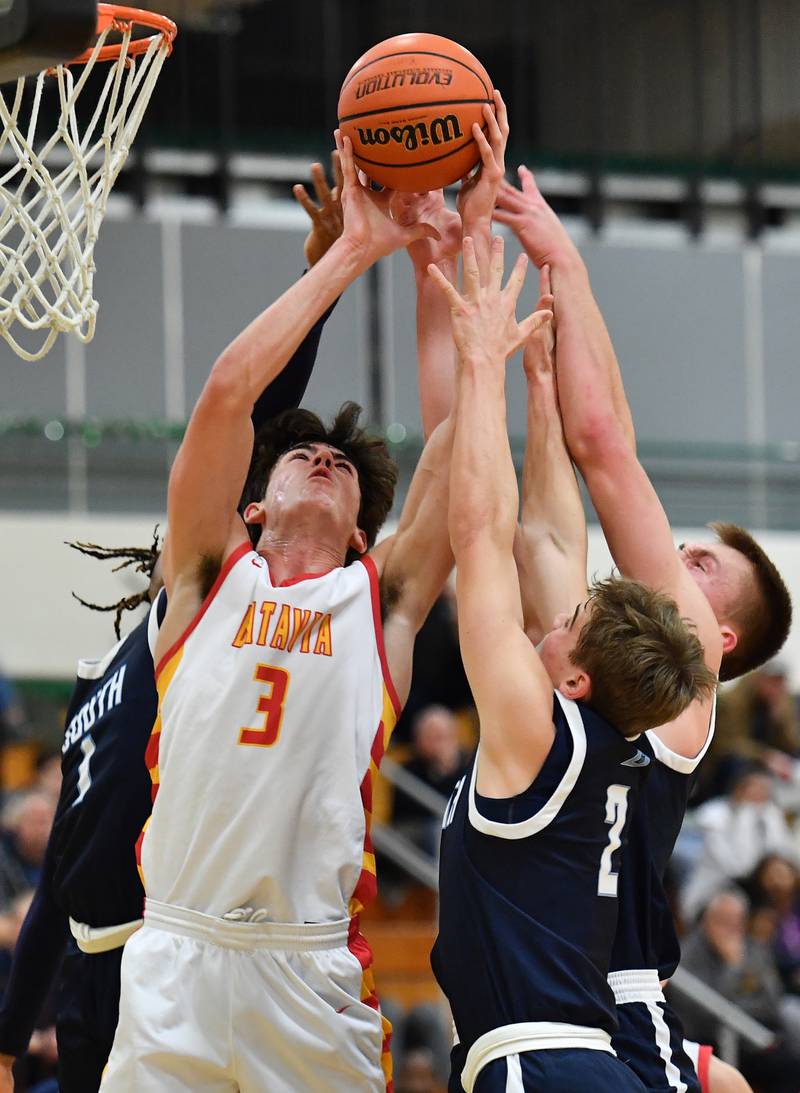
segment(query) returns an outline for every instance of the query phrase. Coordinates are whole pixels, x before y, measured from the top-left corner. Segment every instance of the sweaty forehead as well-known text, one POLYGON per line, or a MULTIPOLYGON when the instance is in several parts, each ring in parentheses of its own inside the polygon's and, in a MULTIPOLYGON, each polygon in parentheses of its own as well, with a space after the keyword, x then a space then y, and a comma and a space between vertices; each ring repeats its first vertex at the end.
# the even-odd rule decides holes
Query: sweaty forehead
POLYGON ((342 458, 352 464, 352 459, 339 449, 323 441, 302 441, 293 445, 283 453, 282 458, 295 451, 300 450, 305 450, 311 452, 315 452, 321 449, 329 451, 333 454, 342 458))

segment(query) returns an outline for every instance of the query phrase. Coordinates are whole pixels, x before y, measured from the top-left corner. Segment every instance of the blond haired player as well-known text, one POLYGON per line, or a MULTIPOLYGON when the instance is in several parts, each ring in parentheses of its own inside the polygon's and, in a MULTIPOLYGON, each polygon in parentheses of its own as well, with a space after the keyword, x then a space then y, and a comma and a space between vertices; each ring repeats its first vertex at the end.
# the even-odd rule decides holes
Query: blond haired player
MULTIPOLYGON (((550 268, 558 323, 558 393, 567 446, 585 480, 613 556, 622 573, 674 596, 684 616, 693 620, 704 647, 707 666, 723 679, 731 679, 773 655, 784 641, 791 621, 791 601, 776 567, 747 532, 733 525, 714 525, 719 542, 686 544, 675 550, 665 511, 636 455, 633 425, 613 347, 592 292, 586 267, 572 241, 540 193, 529 170, 520 167, 521 192, 505 182, 500 188, 495 219, 513 229, 532 261, 550 268)), ((634 1070, 651 1093, 698 1093, 696 1071, 684 1049, 680 1020, 663 997, 661 985, 678 966, 680 951, 662 881, 687 805, 692 775, 708 747, 713 733, 715 697, 706 694, 676 719, 654 721, 646 732, 657 757, 631 825, 628 845, 623 849, 619 891, 620 917, 608 979, 617 1000, 619 1027, 612 1040, 616 1052, 634 1070)))

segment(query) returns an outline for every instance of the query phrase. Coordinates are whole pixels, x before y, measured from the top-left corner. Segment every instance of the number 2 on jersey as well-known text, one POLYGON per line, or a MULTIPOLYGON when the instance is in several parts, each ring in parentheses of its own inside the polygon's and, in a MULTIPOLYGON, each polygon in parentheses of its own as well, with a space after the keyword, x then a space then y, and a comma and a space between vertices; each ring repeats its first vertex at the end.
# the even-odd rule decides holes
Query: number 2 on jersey
POLYGON ((239 734, 239 744, 267 747, 273 746, 279 738, 290 675, 288 671, 265 664, 258 664, 254 674, 254 680, 268 685, 269 690, 261 694, 257 707, 258 713, 265 715, 263 724, 260 728, 242 727, 239 734))
POLYGON ((613 784, 608 787, 606 805, 605 822, 611 825, 608 837, 608 842, 602 853, 598 881, 598 895, 602 896, 617 897, 618 874, 611 869, 613 854, 621 847, 621 834, 626 820, 629 786, 613 784))

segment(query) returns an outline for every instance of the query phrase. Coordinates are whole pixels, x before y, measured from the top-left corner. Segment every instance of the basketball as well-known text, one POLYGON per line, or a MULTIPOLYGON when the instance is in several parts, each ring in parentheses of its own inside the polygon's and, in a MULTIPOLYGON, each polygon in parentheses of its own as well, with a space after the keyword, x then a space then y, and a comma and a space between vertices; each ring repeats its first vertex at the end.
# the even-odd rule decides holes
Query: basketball
POLYGON ((481 157, 471 131, 475 121, 485 129, 482 107, 486 103, 493 105, 493 85, 485 69, 473 54, 453 40, 427 33, 408 33, 381 41, 356 61, 345 79, 339 96, 338 113, 340 130, 352 140, 356 165, 377 183, 400 191, 422 192, 450 185, 469 173, 481 157))

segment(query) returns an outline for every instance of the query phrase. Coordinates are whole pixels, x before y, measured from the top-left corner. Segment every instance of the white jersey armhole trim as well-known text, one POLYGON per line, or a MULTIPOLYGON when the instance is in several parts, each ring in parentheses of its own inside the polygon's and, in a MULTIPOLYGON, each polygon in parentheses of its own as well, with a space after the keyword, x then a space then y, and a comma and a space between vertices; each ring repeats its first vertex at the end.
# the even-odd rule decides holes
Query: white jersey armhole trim
POLYGON ((712 706, 707 735, 704 744, 696 756, 689 758, 674 752, 665 745, 657 734, 657 730, 647 730, 646 734, 653 749, 656 759, 664 765, 676 772, 688 775, 693 773, 705 755, 713 739, 715 729, 716 709, 716 694, 712 706))
POLYGON ((148 645, 155 664, 155 647, 160 627, 158 616, 159 607, 162 597, 166 595, 165 589, 162 587, 157 594, 151 605, 148 621, 148 645))
POLYGON ((386 651, 380 600, 380 580, 375 563, 370 554, 366 554, 357 559, 366 574, 369 591, 375 640, 384 684, 395 712, 396 718, 399 718, 403 708, 403 703, 400 699, 393 681, 386 651))
POLYGON ((516 823, 506 823, 490 820, 480 814, 476 799, 476 780, 479 757, 479 748, 476 754, 469 789, 468 803, 469 821, 473 828, 484 834, 506 839, 522 839, 540 832, 554 820, 576 783, 584 763, 586 752, 586 733, 580 712, 575 702, 566 699, 556 690, 555 694, 565 715, 572 738, 573 753, 564 775, 548 801, 532 816, 516 823))
POLYGON ((124 635, 101 659, 79 659, 76 674, 79 679, 88 680, 95 680, 101 678, 130 635, 124 635))

